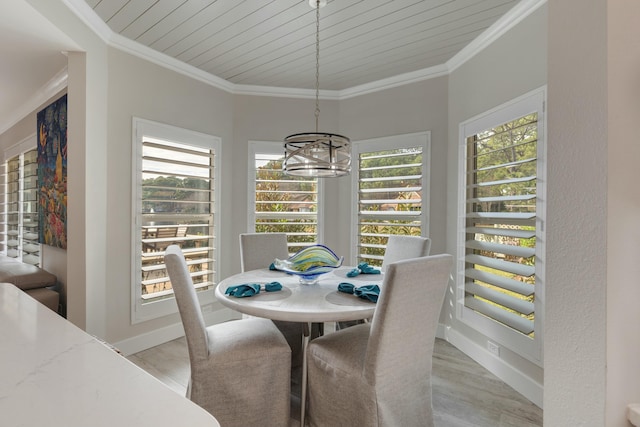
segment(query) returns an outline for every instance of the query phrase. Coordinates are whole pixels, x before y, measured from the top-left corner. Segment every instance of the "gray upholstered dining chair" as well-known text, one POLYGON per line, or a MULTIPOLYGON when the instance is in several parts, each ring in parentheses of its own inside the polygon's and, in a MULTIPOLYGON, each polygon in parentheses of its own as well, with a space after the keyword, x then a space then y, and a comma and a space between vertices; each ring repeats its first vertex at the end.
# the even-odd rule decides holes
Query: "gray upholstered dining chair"
POLYGON ((417 236, 394 235, 390 235, 387 242, 382 264, 381 270, 385 272, 387 265, 400 260, 427 256, 430 254, 431 241, 429 238, 417 236))
MULTIPOLYGON (((381 271, 385 272, 387 265, 400 260, 428 256, 430 251, 431 241, 429 238, 417 236, 395 235, 390 235, 387 242, 382 264, 381 271)), ((358 321, 336 322, 336 329, 342 329, 357 324, 363 323, 365 320, 356 320, 358 321)))
POLYGON ((283 259, 287 259, 289 256, 286 233, 240 233, 240 243, 241 267, 242 271, 246 271, 263 268, 267 268, 273 262, 275 258, 283 259))
POLYGON ((187 392, 188 398, 212 414, 222 426, 287 426, 290 418, 290 348, 282 335, 270 320, 255 318, 231 321, 206 327, 193 283, 183 254, 179 246, 171 245, 166 249, 164 259, 178 306, 186 337, 190 363, 190 377, 187 392))
MULTIPOLYGON (((275 258, 283 259, 287 259, 289 255, 287 241, 287 235, 284 233, 241 233, 240 238, 241 266, 242 271, 248 271, 262 268, 266 268, 273 262, 275 258)), ((293 375, 295 376, 302 366, 302 340, 304 324, 296 322, 278 321, 273 321, 288 342, 292 352, 292 363, 293 375)))
POLYGON ((380 295, 372 322, 353 326, 315 339, 308 345, 308 421, 311 426, 368 426, 433 427, 431 391, 432 355, 438 321, 452 265, 452 256, 447 254, 432 256, 411 259, 388 264, 380 295))

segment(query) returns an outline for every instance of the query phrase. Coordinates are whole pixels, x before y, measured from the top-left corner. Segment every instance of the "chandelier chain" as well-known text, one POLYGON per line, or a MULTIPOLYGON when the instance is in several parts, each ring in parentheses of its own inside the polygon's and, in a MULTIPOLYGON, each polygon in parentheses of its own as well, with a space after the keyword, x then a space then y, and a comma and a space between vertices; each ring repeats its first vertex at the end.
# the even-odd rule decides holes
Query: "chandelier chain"
POLYGON ((315 94, 315 133, 311 132, 298 133, 287 136, 284 140, 285 155, 282 167, 285 174, 293 176, 310 177, 338 177, 348 175, 351 170, 351 144, 349 138, 334 133, 319 133, 320 94, 320 6, 326 4, 328 0, 309 0, 309 4, 313 7, 314 3, 316 7, 316 71, 315 94))
POLYGON ((320 31, 319 27, 320 15, 320 0, 317 0, 316 3, 316 88, 315 86, 316 92, 315 115, 316 133, 318 132, 319 124, 319 116, 320 112, 319 103, 319 62, 320 50, 319 46, 320 42, 320 31))

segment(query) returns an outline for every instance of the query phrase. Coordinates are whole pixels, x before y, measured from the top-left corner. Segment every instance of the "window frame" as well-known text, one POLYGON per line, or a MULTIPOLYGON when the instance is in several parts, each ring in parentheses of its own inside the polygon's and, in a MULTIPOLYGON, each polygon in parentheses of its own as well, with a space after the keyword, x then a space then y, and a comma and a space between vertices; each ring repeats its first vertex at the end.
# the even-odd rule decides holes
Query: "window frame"
POLYGON ((546 94, 546 86, 534 90, 463 122, 459 126, 458 187, 458 200, 457 204, 458 220, 457 224, 456 303, 456 316, 461 322, 538 366, 542 366, 543 353, 545 260, 546 182, 546 114, 545 106, 546 94), (536 200, 536 229, 534 307, 534 338, 530 338, 488 317, 482 315, 465 306, 465 256, 466 228, 467 148, 467 138, 484 131, 534 113, 538 114, 536 200))
MULTIPOLYGON (((213 169, 213 208, 211 213, 213 217, 213 262, 216 267, 216 276, 219 263, 219 241, 220 219, 218 203, 220 192, 221 172, 220 168, 221 148, 221 141, 219 137, 144 119, 133 116, 132 123, 132 199, 131 246, 132 253, 131 276, 131 323, 134 324, 177 313, 178 310, 174 295, 160 300, 143 302, 141 284, 142 235, 139 231, 142 220, 142 178, 141 174, 142 164, 142 142, 145 137, 162 139, 213 150, 214 154, 213 169)), ((215 302, 214 289, 218 278, 214 276, 213 285, 205 290, 198 290, 197 295, 201 306, 210 304, 215 302)))
POLYGON ((359 253, 358 249, 359 243, 358 233, 359 227, 359 187, 360 173, 358 160, 361 153, 410 148, 418 146, 422 147, 422 202, 420 222, 421 224, 421 237, 429 237, 430 233, 429 227, 431 214, 430 210, 431 162, 431 131, 395 135, 352 142, 351 212, 350 264, 356 264, 359 253))
MULTIPOLYGON (((273 141, 261 141, 253 140, 248 142, 248 196, 247 203, 248 209, 247 228, 247 232, 251 233, 255 232, 256 218, 255 197, 256 199, 256 186, 255 179, 256 175, 255 160, 256 154, 281 155, 284 157, 284 151, 283 142, 273 141)), ((324 190, 323 179, 317 178, 317 243, 322 244, 324 241, 324 190)))

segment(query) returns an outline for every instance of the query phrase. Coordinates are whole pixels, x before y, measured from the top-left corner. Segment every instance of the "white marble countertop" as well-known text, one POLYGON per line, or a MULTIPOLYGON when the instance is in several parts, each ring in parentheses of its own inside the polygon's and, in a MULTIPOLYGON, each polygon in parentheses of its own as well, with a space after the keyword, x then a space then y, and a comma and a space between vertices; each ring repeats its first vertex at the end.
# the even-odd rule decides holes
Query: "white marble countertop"
POLYGON ((321 276, 317 284, 306 285, 300 283, 298 277, 278 271, 263 269, 254 270, 230 276, 219 283, 215 292, 216 298, 224 305, 242 313, 277 320, 300 322, 324 322, 358 320, 372 317, 375 310, 375 303, 359 298, 355 296, 337 291, 338 283, 347 282, 357 287, 370 284, 382 285, 384 274, 361 274, 355 277, 347 277, 346 273, 354 267, 342 267, 321 276), (247 283, 265 283, 276 281, 283 285, 283 290, 276 292, 262 292, 251 297, 239 298, 228 296, 223 293, 230 286, 247 283))
POLYGON ((116 352, 67 321, 10 284, 0 282, 0 424, 4 427, 26 426, 30 427, 51 426, 69 427, 186 426, 219 427, 219 423, 207 412, 192 402, 175 392, 116 352))

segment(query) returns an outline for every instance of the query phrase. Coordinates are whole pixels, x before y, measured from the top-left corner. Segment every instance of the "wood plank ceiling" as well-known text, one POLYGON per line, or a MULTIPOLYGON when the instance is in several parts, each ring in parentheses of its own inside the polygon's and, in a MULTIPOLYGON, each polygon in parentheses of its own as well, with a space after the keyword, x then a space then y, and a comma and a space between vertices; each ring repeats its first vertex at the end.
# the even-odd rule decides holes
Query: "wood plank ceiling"
MULTIPOLYGON (((315 9, 310 7, 307 0, 86 0, 87 4, 114 32, 235 84, 315 89, 315 9)), ((517 4, 517 0, 330 0, 320 11, 320 88, 326 90, 341 90, 443 64, 517 4)))

